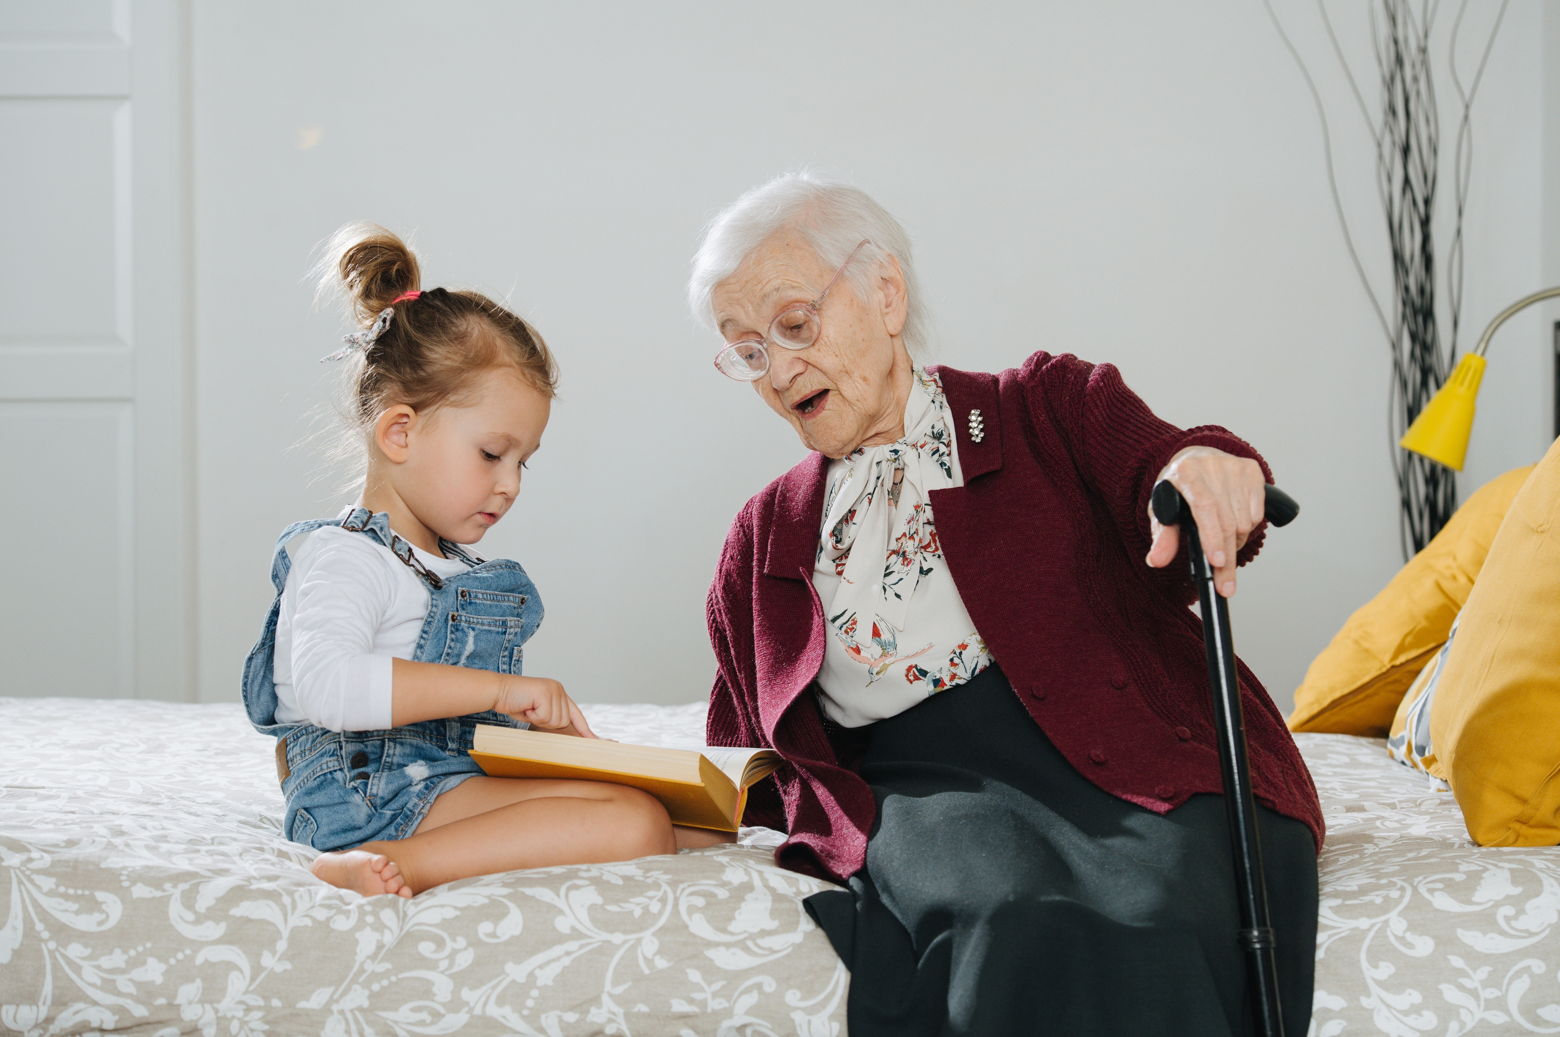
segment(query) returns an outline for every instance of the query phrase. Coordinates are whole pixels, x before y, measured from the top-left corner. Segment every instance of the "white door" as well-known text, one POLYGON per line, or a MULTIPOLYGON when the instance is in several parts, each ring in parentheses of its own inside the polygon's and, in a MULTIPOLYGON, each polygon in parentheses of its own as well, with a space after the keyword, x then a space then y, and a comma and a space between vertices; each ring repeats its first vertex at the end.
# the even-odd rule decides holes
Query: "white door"
POLYGON ((188 331, 187 163, 184 101, 187 13, 176 0, 0 0, 0 494, 0 694, 192 699, 191 568, 188 331))

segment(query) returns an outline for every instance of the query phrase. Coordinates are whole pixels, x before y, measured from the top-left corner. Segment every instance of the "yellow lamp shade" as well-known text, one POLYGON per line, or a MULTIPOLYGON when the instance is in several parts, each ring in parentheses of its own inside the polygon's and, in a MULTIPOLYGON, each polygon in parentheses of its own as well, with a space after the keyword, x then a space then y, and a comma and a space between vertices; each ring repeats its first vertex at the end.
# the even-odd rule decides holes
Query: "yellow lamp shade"
POLYGON ((1475 353, 1463 356, 1447 381, 1425 406, 1400 441, 1401 446, 1455 470, 1462 470, 1475 412, 1475 401, 1486 363, 1484 357, 1475 353))

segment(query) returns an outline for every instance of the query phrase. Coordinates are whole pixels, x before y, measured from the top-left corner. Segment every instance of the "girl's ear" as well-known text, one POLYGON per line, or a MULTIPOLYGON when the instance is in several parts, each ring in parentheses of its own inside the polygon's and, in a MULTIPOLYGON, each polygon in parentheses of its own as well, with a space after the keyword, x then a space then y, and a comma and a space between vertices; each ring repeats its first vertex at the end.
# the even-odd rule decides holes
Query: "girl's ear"
POLYGON ((907 286, 896 257, 885 254, 880 270, 878 281, 882 302, 882 309, 886 330, 896 336, 902 333, 907 318, 908 304, 907 286))
POLYGON ((404 404, 397 404, 383 412, 376 421, 373 432, 374 444, 383 456, 392 463, 402 463, 407 457, 411 431, 417 419, 417 414, 411 407, 404 404))

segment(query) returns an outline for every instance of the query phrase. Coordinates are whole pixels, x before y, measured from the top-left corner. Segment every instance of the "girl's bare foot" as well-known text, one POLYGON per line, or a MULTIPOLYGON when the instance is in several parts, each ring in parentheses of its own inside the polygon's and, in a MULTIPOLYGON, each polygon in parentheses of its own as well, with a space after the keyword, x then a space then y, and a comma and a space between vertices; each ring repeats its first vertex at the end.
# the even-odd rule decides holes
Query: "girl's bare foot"
POLYGON ((409 898, 414 894, 403 878, 395 861, 381 853, 373 853, 361 849, 323 853, 310 866, 310 873, 332 885, 357 892, 365 896, 394 895, 409 898))

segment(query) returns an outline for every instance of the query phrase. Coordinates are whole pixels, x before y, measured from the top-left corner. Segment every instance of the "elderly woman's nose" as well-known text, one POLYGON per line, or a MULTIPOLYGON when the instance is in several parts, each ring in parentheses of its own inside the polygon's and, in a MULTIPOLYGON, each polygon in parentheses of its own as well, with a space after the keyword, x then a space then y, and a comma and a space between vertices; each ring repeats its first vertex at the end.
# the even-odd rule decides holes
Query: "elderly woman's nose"
POLYGON ((780 391, 792 384, 807 365, 800 351, 773 347, 768 350, 769 365, 767 374, 773 388, 780 391))

